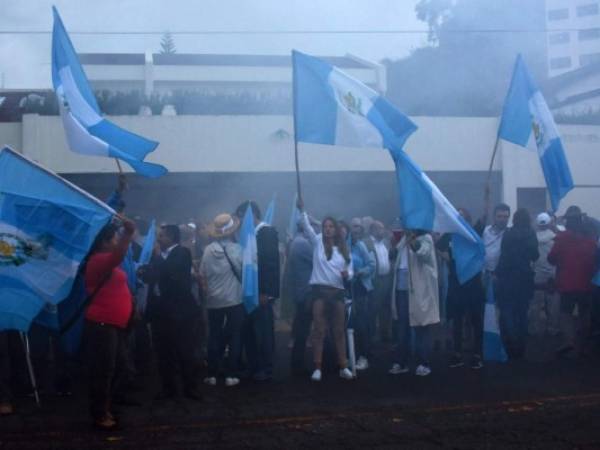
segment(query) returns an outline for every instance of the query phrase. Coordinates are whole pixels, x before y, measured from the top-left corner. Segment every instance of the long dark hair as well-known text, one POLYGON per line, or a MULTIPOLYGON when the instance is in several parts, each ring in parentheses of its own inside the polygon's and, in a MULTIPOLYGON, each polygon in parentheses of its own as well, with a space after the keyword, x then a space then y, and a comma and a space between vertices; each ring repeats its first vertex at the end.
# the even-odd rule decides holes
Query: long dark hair
POLYGON ((333 245, 325 239, 324 233, 323 236, 323 242, 327 259, 328 260, 332 259, 333 249, 335 245, 347 264, 351 262, 350 254, 346 240, 342 238, 341 233, 341 225, 332 217, 327 217, 323 219, 322 224, 323 229, 326 222, 329 221, 334 225, 335 230, 335 234, 333 240, 333 245))
POLYGON ((119 229, 118 225, 112 222, 103 227, 98 234, 91 248, 90 254, 96 253, 101 251, 104 244, 112 239, 119 229))
POLYGON ((513 214, 513 227, 517 229, 531 229, 531 217, 528 210, 524 208, 520 208, 513 214))

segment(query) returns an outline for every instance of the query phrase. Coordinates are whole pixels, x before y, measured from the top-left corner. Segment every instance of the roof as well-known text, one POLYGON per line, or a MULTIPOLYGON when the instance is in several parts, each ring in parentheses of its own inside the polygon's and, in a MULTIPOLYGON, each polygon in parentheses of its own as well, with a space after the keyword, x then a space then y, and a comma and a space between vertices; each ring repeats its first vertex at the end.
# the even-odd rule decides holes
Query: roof
POLYGON ((600 98, 600 89, 594 89, 596 90, 589 91, 571 96, 561 101, 554 102, 551 106, 553 109, 558 108, 572 104, 582 101, 594 98, 600 98))
MULTIPOLYGON (((229 54, 186 54, 182 53, 166 54, 158 54, 154 53, 153 58, 154 65, 182 65, 205 66, 240 66, 263 67, 291 67, 291 55, 251 55, 229 54)), ((78 56, 83 65, 145 65, 145 55, 141 53, 83 53, 78 56)), ((372 68, 368 64, 356 60, 350 57, 328 56, 323 56, 322 59, 337 67, 346 68, 372 68)))
POLYGON ((600 74, 600 62, 584 65, 579 68, 565 73, 549 79, 547 83, 548 88, 553 92, 555 92, 565 86, 594 74, 600 74))

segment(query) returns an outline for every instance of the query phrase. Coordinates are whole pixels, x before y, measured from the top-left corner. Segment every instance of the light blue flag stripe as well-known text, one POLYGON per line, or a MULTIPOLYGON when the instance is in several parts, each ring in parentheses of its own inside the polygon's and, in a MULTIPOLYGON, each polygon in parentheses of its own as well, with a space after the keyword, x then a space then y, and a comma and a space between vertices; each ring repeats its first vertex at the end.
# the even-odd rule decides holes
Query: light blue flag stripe
POLYGON ((276 194, 274 194, 270 202, 269 203, 264 216, 264 222, 272 227, 274 218, 276 203, 276 194))
POLYGON ((140 254, 139 261, 138 260, 139 265, 144 265, 149 264, 151 259, 155 243, 156 237, 156 223, 154 218, 151 223, 145 238, 143 246, 140 254))
POLYGON ((456 264, 457 275, 460 283, 464 283, 479 275, 483 267, 485 252, 483 242, 469 224, 465 222, 458 212, 443 195, 435 185, 409 157, 403 150, 390 151, 395 163, 399 194, 401 216, 403 227, 409 229, 420 229, 428 231, 443 233, 452 233, 453 254, 456 264))
POLYGON ((243 303, 248 314, 256 309, 259 303, 258 278, 257 251, 256 235, 254 224, 254 218, 252 213, 252 209, 248 207, 244 216, 240 232, 240 244, 242 248, 242 291, 243 303))
POLYGON ((361 82, 351 77, 323 60, 293 50, 292 54, 294 81, 294 112, 295 138, 297 142, 354 147, 402 148, 408 138, 417 128, 414 123, 375 91, 361 82))
POLYGON ((158 177, 164 175, 167 171, 163 166, 143 161, 147 154, 155 150, 157 143, 123 129, 103 118, 98 105, 70 39, 57 11, 53 6, 54 22, 52 44, 52 80, 58 99, 59 107, 69 147, 74 152, 92 155, 118 158, 128 163, 137 173, 149 177, 158 177))
POLYGON ((529 149, 537 151, 548 190, 553 211, 558 210, 560 202, 574 186, 569 166, 558 130, 547 104, 535 82, 529 72, 522 57, 518 54, 511 82, 504 105, 501 121, 498 132, 498 137, 504 140, 529 149))
POLYGON ((52 310, 69 295, 81 261, 86 257, 99 231, 110 221, 115 211, 78 188, 6 147, 0 153, 0 251, 0 329, 17 329, 25 331, 29 328, 31 321, 46 307, 52 310))
POLYGON ((596 286, 600 286, 600 269, 597 274, 595 276, 592 281, 596 286))
POLYGON ((484 313, 483 355, 484 361, 506 362, 508 359, 501 336, 499 327, 498 316, 496 310, 493 279, 489 276, 484 279, 486 294, 486 301, 484 313))

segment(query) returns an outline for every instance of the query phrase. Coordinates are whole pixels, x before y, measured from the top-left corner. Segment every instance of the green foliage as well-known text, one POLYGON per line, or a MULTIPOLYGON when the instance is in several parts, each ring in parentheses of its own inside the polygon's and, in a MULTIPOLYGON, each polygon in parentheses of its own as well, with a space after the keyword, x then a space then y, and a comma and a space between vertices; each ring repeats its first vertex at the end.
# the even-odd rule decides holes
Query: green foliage
POLYGON ((416 7, 417 17, 426 22, 436 44, 415 50, 409 57, 396 61, 384 61, 388 69, 388 98, 403 111, 412 115, 494 116, 500 113, 517 54, 522 53, 535 78, 542 84, 546 76, 545 45, 545 34, 537 32, 545 27, 544 0, 458 0, 454 1, 436 0, 421 0, 416 7), (496 30, 496 32, 482 32, 482 30, 496 30), (511 30, 514 32, 504 32, 500 30, 511 30))

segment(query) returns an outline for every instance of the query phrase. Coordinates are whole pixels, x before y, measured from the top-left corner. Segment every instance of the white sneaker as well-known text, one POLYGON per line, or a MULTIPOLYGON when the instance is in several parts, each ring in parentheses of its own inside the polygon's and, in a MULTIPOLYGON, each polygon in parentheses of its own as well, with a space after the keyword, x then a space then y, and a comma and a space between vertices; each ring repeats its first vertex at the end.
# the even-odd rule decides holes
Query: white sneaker
POLYGON ((203 381, 204 383, 210 386, 216 386, 217 382, 216 377, 205 377, 203 381))
POLYGON ((322 377, 322 373, 321 370, 317 369, 315 369, 311 377, 311 380, 317 382, 321 381, 322 377))
POLYGON ((367 358, 361 356, 356 363, 356 370, 360 370, 359 371, 368 369, 369 368, 369 364, 367 358))
POLYGON ((339 376, 343 379, 350 380, 354 379, 354 375, 352 373, 348 368, 344 368, 339 371, 339 376))
POLYGON ((240 383, 240 379, 235 377, 227 377, 225 380, 225 385, 228 387, 230 387, 238 385, 240 383))
POLYGON ((425 377, 423 376, 427 376, 431 373, 431 369, 429 367, 422 365, 420 365, 416 368, 415 375, 425 377))
POLYGON ((394 363, 392 367, 388 372, 389 374, 394 375, 404 374, 409 372, 409 368, 407 366, 403 366, 397 363, 394 363))

